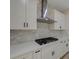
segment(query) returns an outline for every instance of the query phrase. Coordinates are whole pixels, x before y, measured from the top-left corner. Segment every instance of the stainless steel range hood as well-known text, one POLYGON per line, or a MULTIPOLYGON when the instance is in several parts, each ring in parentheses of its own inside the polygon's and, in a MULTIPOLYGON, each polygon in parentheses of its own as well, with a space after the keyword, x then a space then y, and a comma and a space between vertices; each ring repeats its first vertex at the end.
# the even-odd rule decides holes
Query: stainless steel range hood
POLYGON ((50 24, 55 22, 55 21, 47 16, 48 9, 47 8, 47 0, 41 0, 41 17, 39 18, 37 18, 38 23, 39 22, 46 23, 50 24))

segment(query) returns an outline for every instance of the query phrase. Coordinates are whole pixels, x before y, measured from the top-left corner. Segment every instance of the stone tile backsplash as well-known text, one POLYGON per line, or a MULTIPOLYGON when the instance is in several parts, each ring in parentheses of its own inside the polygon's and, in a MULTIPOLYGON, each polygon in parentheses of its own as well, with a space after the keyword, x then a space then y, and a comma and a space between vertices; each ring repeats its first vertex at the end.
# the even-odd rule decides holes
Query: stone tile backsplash
POLYGON ((68 35, 69 37, 68 32, 69 31, 61 31, 49 30, 48 28, 48 24, 42 23, 38 23, 38 29, 36 30, 11 30, 10 33, 10 44, 12 45, 19 44, 30 41, 30 40, 34 40, 40 38, 49 37, 50 36, 60 38, 68 39, 68 35))

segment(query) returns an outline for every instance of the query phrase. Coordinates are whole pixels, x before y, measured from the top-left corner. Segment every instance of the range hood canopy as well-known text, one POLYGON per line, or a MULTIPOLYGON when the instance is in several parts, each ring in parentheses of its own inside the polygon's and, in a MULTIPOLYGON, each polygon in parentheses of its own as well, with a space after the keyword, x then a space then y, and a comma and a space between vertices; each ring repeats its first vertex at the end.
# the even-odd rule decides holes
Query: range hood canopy
POLYGON ((47 16, 47 0, 41 0, 41 17, 36 20, 39 22, 46 23, 50 24, 56 22, 54 20, 48 17, 47 16))

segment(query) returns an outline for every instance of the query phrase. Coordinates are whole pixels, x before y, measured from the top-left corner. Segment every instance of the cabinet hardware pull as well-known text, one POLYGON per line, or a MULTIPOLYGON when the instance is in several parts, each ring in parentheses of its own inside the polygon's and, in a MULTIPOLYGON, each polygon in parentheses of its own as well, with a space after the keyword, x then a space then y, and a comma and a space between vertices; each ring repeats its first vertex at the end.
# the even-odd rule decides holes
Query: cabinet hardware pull
POLYGON ((59 29, 60 27, 60 31, 62 27, 60 25, 59 29))
POLYGON ((25 21, 24 23, 24 28, 25 26, 25 21))
POLYGON ((28 23, 25 23, 24 21, 24 27, 28 27, 28 23))
POLYGON ((52 54, 52 56, 56 53, 53 51, 52 54))
POLYGON ((36 53, 40 52, 40 50, 39 50, 34 53, 36 53))
POLYGON ((68 47, 68 43, 67 42, 66 47, 68 47))
POLYGON ((26 23, 26 24, 28 28, 28 23, 26 23))

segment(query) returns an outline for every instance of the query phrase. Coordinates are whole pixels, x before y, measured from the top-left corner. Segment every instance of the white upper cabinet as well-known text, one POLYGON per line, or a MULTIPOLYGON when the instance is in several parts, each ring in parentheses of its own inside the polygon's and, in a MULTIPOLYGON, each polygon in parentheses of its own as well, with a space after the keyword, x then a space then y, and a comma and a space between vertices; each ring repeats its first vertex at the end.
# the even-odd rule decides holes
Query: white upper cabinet
POLYGON ((65 15, 62 13, 56 10, 54 11, 55 13, 54 20, 57 22, 53 24, 55 24, 55 29, 62 30, 66 29, 65 28, 65 15))
POLYGON ((26 1, 25 12, 26 10, 25 15, 26 23, 28 23, 28 29, 37 29, 37 0, 26 0, 27 2, 26 1))
POLYGON ((10 8, 11 6, 10 13, 11 13, 10 16, 10 29, 15 29, 13 30, 18 29, 20 29, 18 30, 23 29, 28 30, 26 29, 30 30, 33 29, 37 29, 37 0, 11 0, 10 3, 10 8))
POLYGON ((65 15, 64 14, 60 12, 55 9, 48 8, 48 16, 54 20, 55 22, 51 24, 49 24, 49 28, 53 30, 65 30, 65 15))
POLYGON ((10 3, 10 25, 11 29, 23 29, 24 28, 25 16, 25 0, 11 0, 10 3))

